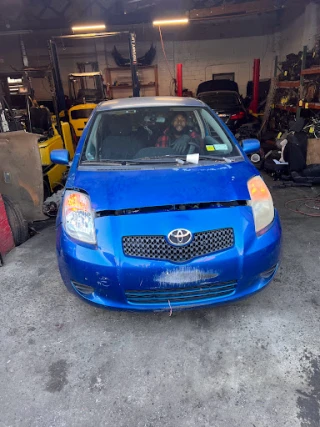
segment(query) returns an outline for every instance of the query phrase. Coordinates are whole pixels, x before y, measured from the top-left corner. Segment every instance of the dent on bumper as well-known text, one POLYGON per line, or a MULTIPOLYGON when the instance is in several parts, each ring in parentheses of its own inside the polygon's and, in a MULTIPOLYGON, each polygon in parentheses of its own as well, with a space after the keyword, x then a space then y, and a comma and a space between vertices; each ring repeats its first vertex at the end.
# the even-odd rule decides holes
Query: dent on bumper
POLYGON ((225 296, 221 296, 180 302, 171 301, 151 304, 131 303, 126 298, 125 289, 130 289, 129 284, 125 287, 120 284, 119 277, 119 267, 113 257, 89 246, 79 245, 68 238, 60 227, 58 231, 57 240, 58 262, 62 278, 66 286, 69 290, 88 302, 109 308, 139 311, 181 309, 218 305, 238 300, 252 295, 266 287, 272 280, 279 265, 281 240, 281 229, 277 214, 269 230, 263 235, 257 238, 253 245, 242 253, 229 250, 210 256, 204 257, 182 265, 160 262, 164 267, 155 273, 152 262, 142 264, 134 258, 130 258, 122 265, 123 269, 137 267, 142 278, 140 285, 142 291, 148 289, 186 289, 224 282, 226 277, 224 272, 233 261, 232 257, 237 257, 240 267, 237 277, 232 278, 236 284, 235 291, 225 296), (73 284, 74 282, 92 287, 94 292, 86 294, 78 290, 73 284), (143 280, 143 275, 148 278, 149 284, 146 288, 143 280), (154 286, 150 286, 150 278, 152 274, 154 286))

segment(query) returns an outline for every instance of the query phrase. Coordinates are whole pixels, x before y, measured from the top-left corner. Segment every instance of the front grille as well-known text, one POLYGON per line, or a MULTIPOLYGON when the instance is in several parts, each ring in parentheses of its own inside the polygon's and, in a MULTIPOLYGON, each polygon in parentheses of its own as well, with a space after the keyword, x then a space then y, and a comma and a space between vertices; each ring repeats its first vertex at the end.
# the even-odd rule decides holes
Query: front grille
POLYGON ((234 245, 234 233, 232 228, 226 228, 224 229, 214 230, 196 233, 193 235, 193 239, 188 245, 179 247, 173 246, 167 241, 165 236, 126 236, 122 238, 124 254, 127 256, 160 260, 166 260, 174 262, 183 262, 198 257, 207 255, 222 250, 230 248, 234 245))
POLYGON ((162 289, 150 290, 129 290, 125 292, 128 303, 135 304, 168 304, 183 303, 190 302, 190 303, 201 300, 206 300, 229 296, 235 292, 236 288, 236 282, 223 282, 195 287, 162 289))
POLYGON ((93 287, 86 285, 75 282, 72 282, 73 287, 79 292, 82 294, 87 295, 89 295, 93 293, 94 291, 93 287))

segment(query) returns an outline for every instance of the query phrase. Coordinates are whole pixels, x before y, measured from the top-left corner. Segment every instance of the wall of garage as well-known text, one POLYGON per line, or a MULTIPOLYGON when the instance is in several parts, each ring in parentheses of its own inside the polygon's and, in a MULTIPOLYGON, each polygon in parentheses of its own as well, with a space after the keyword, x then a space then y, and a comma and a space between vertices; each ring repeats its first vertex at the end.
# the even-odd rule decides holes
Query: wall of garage
POLYGON ((284 12, 282 19, 280 45, 279 54, 281 60, 285 59, 285 56, 290 53, 297 53, 302 50, 303 46, 307 45, 309 49, 312 49, 315 44, 316 40, 320 35, 320 4, 315 2, 310 2, 305 8, 299 16, 293 18, 292 16, 295 11, 290 8, 284 12))
MULTIPOLYGON (((261 78, 268 78, 273 74, 274 60, 278 45, 278 34, 273 34, 257 37, 249 37, 209 40, 165 41, 165 49, 171 74, 174 75, 175 65, 179 62, 183 63, 184 86, 195 93, 199 83, 211 79, 213 73, 235 72, 235 81, 239 84, 240 93, 245 94, 247 81, 252 79, 253 58, 261 58, 261 78)), ((115 65, 111 52, 113 44, 108 42, 105 49, 102 41, 94 43, 90 41, 85 43, 81 41, 78 46, 59 48, 59 55, 61 72, 66 92, 67 94, 67 77, 68 73, 77 71, 77 62, 94 61, 98 56, 100 69, 104 71, 106 67, 114 67, 115 65)), ((172 93, 171 76, 161 48, 160 42, 156 42, 157 53, 154 63, 158 65, 159 71, 160 95, 168 95, 172 93)), ((46 64, 48 59, 46 50, 38 50, 28 49, 29 62, 33 67, 46 64)), ((38 99, 49 99, 50 95, 48 86, 40 82, 34 82, 38 99)), ((151 42, 138 42, 138 56, 143 54, 149 49, 151 42)), ((128 58, 128 45, 124 43, 115 43, 118 49, 124 56, 128 58)), ((113 73, 114 78, 124 79, 127 75, 129 79, 130 73, 113 73)), ((143 72, 142 76, 146 83, 153 80, 152 74, 143 72)), ((144 89, 143 95, 153 95, 152 89, 144 89)), ((121 90, 122 96, 130 95, 130 91, 121 90)))
POLYGON ((1 36, 0 49, 0 72, 9 72, 15 69, 21 69, 23 66, 22 57, 20 51, 20 45, 19 36, 16 35, 12 36, 1 36))
MULTIPOLYGON (((169 43, 166 48, 168 58, 172 70, 175 63, 181 62, 184 66, 183 74, 184 76, 184 86, 195 92, 197 87, 200 82, 212 79, 212 74, 235 72, 235 81, 238 83, 240 92, 245 96, 247 82, 252 79, 253 58, 261 58, 261 78, 269 77, 272 73, 273 69, 274 58, 276 54, 277 44, 277 38, 274 34, 256 37, 246 37, 225 39, 207 40, 181 41, 169 43)), ((161 77, 161 92, 166 93, 170 83, 170 77, 162 51, 158 47, 158 55, 157 60, 159 67, 159 73, 161 77)))
MULTIPOLYGON (((305 43, 311 48, 314 44, 317 36, 320 32, 320 5, 315 2, 311 2, 306 6, 300 3, 301 13, 297 13, 297 8, 286 9, 279 20, 267 22, 265 16, 263 21, 264 29, 257 16, 254 21, 242 22, 238 21, 207 26, 197 25, 191 35, 191 30, 177 29, 163 32, 167 57, 171 74, 174 74, 175 65, 180 62, 184 64, 184 86, 195 93, 198 84, 212 78, 213 73, 234 72, 241 93, 245 95, 247 82, 252 79, 253 58, 261 58, 261 78, 268 78, 273 76, 275 55, 279 55, 280 60, 284 59, 286 54, 293 52, 297 53, 305 43), (201 40, 194 40, 195 30, 201 40)), ((93 61, 98 58, 100 69, 104 72, 105 68, 115 66, 111 53, 114 43, 123 55, 128 57, 128 44, 113 38, 105 40, 87 41, 78 41, 73 44, 59 42, 59 52, 61 72, 67 94, 67 74, 77 70, 76 62, 93 61)), ((137 30, 137 42, 138 56, 142 55, 149 49, 151 42, 155 41, 157 53, 154 63, 158 64, 159 72, 160 94, 164 95, 173 94, 170 73, 162 51, 157 30, 147 29, 137 30), (141 42, 142 38, 147 41, 141 42)), ((48 54, 45 44, 36 48, 30 48, 34 45, 35 39, 26 44, 30 67, 48 64, 48 54)), ((43 82, 35 82, 37 97, 41 99, 50 99, 49 87, 43 82)), ((153 75, 144 73, 142 77, 146 83, 153 80, 153 75)), ((150 95, 154 93, 152 89, 143 89, 142 95, 150 95)), ((131 91, 121 90, 121 96, 131 96, 131 91)), ((114 74, 114 78, 118 78, 118 74, 114 74)), ((121 78, 125 79, 125 73, 121 78)))

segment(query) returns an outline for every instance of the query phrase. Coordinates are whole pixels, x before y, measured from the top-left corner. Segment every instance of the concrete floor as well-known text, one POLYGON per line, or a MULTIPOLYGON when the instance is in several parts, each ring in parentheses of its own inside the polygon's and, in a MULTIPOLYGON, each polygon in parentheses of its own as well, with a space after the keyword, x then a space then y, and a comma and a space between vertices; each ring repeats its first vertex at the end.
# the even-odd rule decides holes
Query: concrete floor
POLYGON ((287 189, 274 191, 276 205, 280 211, 284 232, 283 262, 277 277, 266 290, 252 298, 239 303, 218 308, 175 313, 170 318, 167 313, 136 314, 92 308, 67 292, 61 282, 56 263, 54 247, 54 225, 51 221, 40 233, 6 257, 6 265, 0 269, 1 298, 0 309, 2 324, 0 331, 0 427, 19 426, 48 426, 183 427, 199 426, 218 427, 274 427, 319 427, 320 423, 320 218, 309 218, 291 212, 284 208, 284 199, 318 193, 310 189, 287 189))

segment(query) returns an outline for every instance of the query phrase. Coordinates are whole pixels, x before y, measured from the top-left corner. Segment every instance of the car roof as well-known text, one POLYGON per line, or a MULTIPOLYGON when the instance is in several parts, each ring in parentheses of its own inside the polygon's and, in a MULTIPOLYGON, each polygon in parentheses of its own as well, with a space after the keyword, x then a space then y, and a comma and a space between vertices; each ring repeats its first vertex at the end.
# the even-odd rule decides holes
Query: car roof
POLYGON ((105 101, 101 103, 97 106, 96 111, 103 111, 134 108, 162 107, 205 107, 205 104, 201 101, 194 98, 180 97, 160 96, 155 97, 148 97, 130 98, 114 99, 109 101, 105 101))

